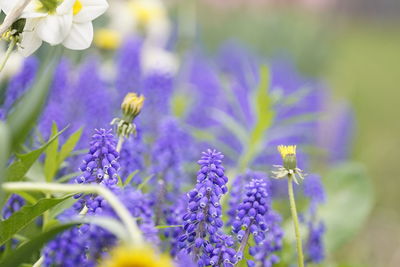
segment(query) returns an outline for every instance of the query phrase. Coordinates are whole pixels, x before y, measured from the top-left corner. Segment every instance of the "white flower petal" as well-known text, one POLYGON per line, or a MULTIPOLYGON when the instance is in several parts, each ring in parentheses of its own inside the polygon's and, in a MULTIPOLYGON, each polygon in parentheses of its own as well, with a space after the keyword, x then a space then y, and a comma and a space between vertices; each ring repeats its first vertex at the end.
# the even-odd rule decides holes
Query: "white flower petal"
POLYGON ((34 30, 39 21, 38 19, 28 19, 26 22, 25 26, 24 31, 22 34, 22 40, 19 48, 19 52, 26 57, 30 55, 34 52, 41 46, 42 42, 43 41, 39 38, 34 30))
POLYGON ((90 46, 93 39, 93 26, 91 22, 86 22, 88 23, 73 23, 71 30, 69 34, 63 42, 63 45, 67 48, 75 50, 81 50, 86 49, 90 46))
POLYGON ((69 33, 71 29, 72 23, 72 10, 71 14, 65 15, 50 15, 45 18, 41 19, 36 29, 38 35, 43 41, 47 42, 52 45, 56 45, 61 43, 69 33))
POLYGON ((108 6, 108 4, 106 0, 80 0, 82 4, 82 8, 79 13, 74 16, 74 22, 82 23, 91 21, 95 19, 101 15, 107 10, 108 6))
POLYGON ((74 4, 76 0, 65 0, 57 7, 56 12, 59 15, 63 15, 68 14, 73 11, 72 10, 74 4))
MULTIPOLYGON (((27 18, 42 17, 48 14, 47 13, 36 12, 36 5, 35 1, 31 1, 24 10, 22 14, 21 15, 22 18, 27 18)), ((2 10, 7 14, 11 12, 18 2, 19 1, 5 0, 0 0, 0 9, 2 10)))

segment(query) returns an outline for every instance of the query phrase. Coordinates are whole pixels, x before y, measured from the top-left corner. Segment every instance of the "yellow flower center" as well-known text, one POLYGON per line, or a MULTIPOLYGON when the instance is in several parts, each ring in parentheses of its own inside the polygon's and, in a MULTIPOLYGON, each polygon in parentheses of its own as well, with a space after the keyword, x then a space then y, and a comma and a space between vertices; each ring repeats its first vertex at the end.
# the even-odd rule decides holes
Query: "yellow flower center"
POLYGON ((76 15, 80 12, 82 8, 82 4, 80 0, 76 0, 73 6, 73 15, 76 15))

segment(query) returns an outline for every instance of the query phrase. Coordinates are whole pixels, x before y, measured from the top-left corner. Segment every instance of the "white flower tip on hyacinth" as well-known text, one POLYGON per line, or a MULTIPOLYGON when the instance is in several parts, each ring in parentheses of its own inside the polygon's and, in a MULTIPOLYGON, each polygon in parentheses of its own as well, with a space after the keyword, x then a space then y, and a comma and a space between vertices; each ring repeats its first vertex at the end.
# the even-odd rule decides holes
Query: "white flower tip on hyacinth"
POLYGON ((141 64, 145 74, 150 74, 155 72, 160 73, 167 74, 172 76, 178 71, 179 63, 177 57, 172 53, 161 48, 150 45, 144 44, 142 49, 141 58, 141 64))
MULTIPOLYGON (((52 45, 62 44, 67 48, 75 50, 80 50, 87 49, 91 44, 93 40, 93 28, 92 21, 104 13, 108 9, 108 4, 106 0, 65 0, 56 5, 53 13, 42 9, 39 0, 33 0, 25 9, 21 17, 27 18, 26 25, 22 34, 21 46, 19 50, 24 56, 28 56, 37 50, 44 41, 52 45)), ((0 0, 0 8, 7 13, 11 11, 18 1, 0 0)))

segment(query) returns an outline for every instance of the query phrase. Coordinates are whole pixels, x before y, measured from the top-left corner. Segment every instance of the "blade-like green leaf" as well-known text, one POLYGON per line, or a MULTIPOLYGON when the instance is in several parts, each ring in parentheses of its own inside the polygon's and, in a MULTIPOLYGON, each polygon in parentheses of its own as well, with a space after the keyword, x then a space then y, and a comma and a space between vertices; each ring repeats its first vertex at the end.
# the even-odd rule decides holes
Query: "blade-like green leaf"
MULTIPOLYGON (((53 179, 56 172, 58 168, 57 163, 58 151, 59 141, 59 137, 57 136, 53 142, 47 147, 45 152, 46 156, 44 164, 44 168, 45 178, 47 182, 51 182, 53 179)), ((52 131, 51 136, 56 136, 58 130, 57 126, 53 121, 52 127, 52 131)))
POLYGON ((57 165, 60 166, 62 163, 70 154, 74 149, 80 138, 82 134, 82 128, 81 128, 72 134, 61 148, 61 149, 58 155, 57 161, 57 165))
POLYGON ((19 211, 15 212, 11 217, 6 220, 0 222, 0 245, 4 244, 8 240, 15 234, 17 233, 31 222, 37 217, 46 211, 65 200, 70 196, 62 198, 44 199, 39 200, 35 205, 26 206, 22 207, 19 211))
POLYGON ((5 177, 5 181, 11 182, 12 181, 17 181, 21 180, 34 163, 48 146, 54 141, 57 140, 55 139, 67 129, 65 128, 51 138, 48 142, 38 149, 37 149, 26 154, 17 154, 17 160, 15 161, 7 168, 5 177))
POLYGON ((183 227, 183 225, 159 225, 154 227, 157 229, 161 229, 174 228, 183 227))
POLYGON ((71 223, 69 224, 65 224, 54 227, 49 230, 44 232, 33 238, 29 241, 23 244, 16 249, 10 253, 0 262, 0 266, 8 267, 17 267, 24 263, 26 263, 30 261, 33 254, 38 252, 47 242, 53 238, 58 234, 68 229, 77 223, 71 223))
POLYGON ((130 183, 133 178, 139 171, 140 170, 136 170, 134 171, 128 176, 123 184, 123 188, 124 187, 130 184, 130 183))
POLYGON ((254 113, 256 118, 256 122, 252 130, 248 140, 248 144, 246 146, 246 152, 240 157, 239 162, 239 171, 242 172, 253 160, 262 149, 261 145, 265 136, 266 132, 273 122, 274 114, 272 106, 272 100, 269 94, 270 79, 269 70, 266 66, 261 66, 260 71, 260 80, 258 88, 253 97, 253 101, 254 113))
POLYGON ((93 224, 97 225, 107 230, 113 234, 121 240, 123 240, 129 242, 129 235, 125 227, 122 223, 115 219, 111 217, 95 216, 86 216, 76 222, 93 224))
MULTIPOLYGON (((10 149, 10 137, 8 128, 6 124, 1 121, 0 122, 0 172, 0 188, 3 181, 4 183, 5 166, 8 160, 9 153, 10 149)), ((5 199, 5 193, 4 195, 1 191, 0 194, 0 202, 1 204, 4 197, 5 199)))
POLYGON ((38 74, 33 86, 22 98, 13 109, 14 111, 8 116, 7 123, 10 129, 12 138, 12 146, 13 150, 16 150, 20 144, 24 142, 25 139, 28 135, 35 124, 35 123, 38 118, 45 103, 46 99, 53 76, 53 72, 58 61, 61 49, 53 49, 53 52, 48 55, 47 59, 43 62, 42 67, 38 74))

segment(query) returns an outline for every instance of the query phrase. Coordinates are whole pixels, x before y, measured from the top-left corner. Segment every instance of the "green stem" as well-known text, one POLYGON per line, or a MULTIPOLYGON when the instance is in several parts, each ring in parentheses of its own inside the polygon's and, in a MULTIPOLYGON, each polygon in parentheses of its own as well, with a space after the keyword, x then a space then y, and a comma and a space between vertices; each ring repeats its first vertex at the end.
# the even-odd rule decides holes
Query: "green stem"
POLYGON ((123 135, 120 135, 118 141, 116 149, 117 152, 120 153, 122 148, 123 142, 124 144, 125 139, 123 135))
POLYGON ((293 179, 291 174, 288 174, 288 190, 290 203, 290 207, 294 225, 295 234, 297 246, 298 262, 298 267, 304 267, 304 259, 302 247, 302 242, 300 234, 298 217, 297 213, 295 200, 293 188, 293 179))
POLYGON ((10 56, 11 55, 16 43, 16 40, 15 39, 11 39, 13 40, 11 41, 4 57, 0 65, 0 71, 1 73, 4 68, 10 56))
POLYGON ((64 193, 94 193, 102 196, 110 205, 114 210, 117 215, 121 220, 126 228, 127 233, 129 234, 130 240, 134 245, 140 245, 144 242, 143 237, 139 228, 136 222, 132 217, 127 209, 111 191, 103 186, 97 185, 64 184, 50 183, 43 183, 21 182, 8 182, 3 184, 3 189, 7 191, 37 191, 49 193, 61 192, 64 193))

